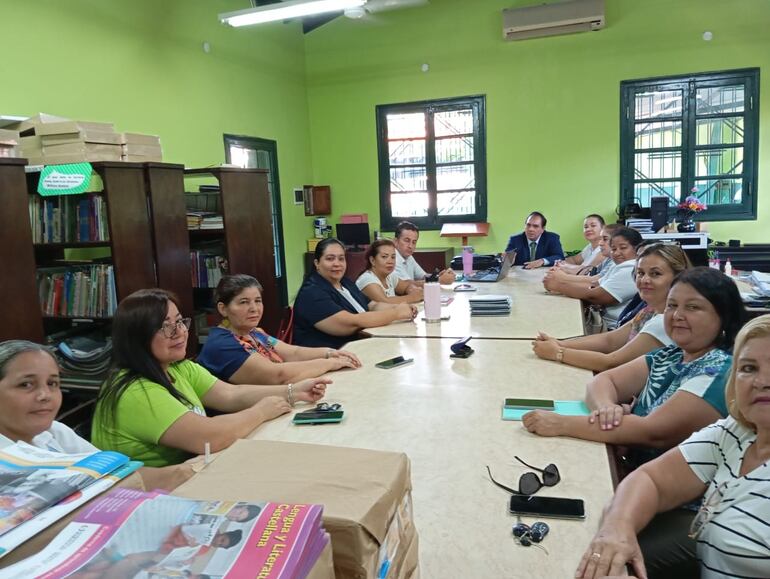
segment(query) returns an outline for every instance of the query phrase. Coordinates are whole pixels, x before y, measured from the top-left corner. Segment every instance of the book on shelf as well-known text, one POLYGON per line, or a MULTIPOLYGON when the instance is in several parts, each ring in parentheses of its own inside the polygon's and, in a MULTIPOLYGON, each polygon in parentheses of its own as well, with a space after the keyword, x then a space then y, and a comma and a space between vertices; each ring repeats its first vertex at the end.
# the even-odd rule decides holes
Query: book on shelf
POLYGON ((39 301, 44 315, 51 316, 82 317, 112 317, 117 306, 117 300, 113 266, 109 264, 94 264, 81 266, 41 268, 37 269, 37 284, 39 301))
POLYGON ((194 250, 190 252, 192 280, 193 287, 204 288, 215 288, 223 276, 227 274, 227 263, 226 259, 223 255, 216 253, 211 250, 194 250))
POLYGON ((107 490, 117 482, 141 466, 140 462, 130 461, 128 457, 119 453, 108 451, 78 454, 66 454, 44 450, 21 441, 0 450, 0 558, 21 544, 88 500, 107 490))
POLYGON ((29 199, 29 211, 34 243, 72 243, 109 241, 109 234, 107 225, 105 201, 101 195, 91 194, 87 195, 42 197, 37 195, 31 195, 29 199))
POLYGON ((254 503, 215 501, 200 501, 129 489, 115 489, 83 510, 54 539, 44 550, 5 569, 3 577, 25 579, 33 576, 62 577, 76 572, 85 577, 185 577, 202 574, 213 577, 258 577, 266 579, 306 577, 329 542, 329 536, 322 527, 322 505, 262 502, 254 503))

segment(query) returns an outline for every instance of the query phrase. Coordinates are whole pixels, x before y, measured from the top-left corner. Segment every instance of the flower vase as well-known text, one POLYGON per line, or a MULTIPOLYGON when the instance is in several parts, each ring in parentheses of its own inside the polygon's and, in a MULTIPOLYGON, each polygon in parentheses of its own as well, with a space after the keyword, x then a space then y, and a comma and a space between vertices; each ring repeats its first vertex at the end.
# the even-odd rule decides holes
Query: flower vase
POLYGON ((696 231, 696 225, 694 221, 692 215, 685 215, 677 225, 677 230, 681 233, 690 233, 696 231))

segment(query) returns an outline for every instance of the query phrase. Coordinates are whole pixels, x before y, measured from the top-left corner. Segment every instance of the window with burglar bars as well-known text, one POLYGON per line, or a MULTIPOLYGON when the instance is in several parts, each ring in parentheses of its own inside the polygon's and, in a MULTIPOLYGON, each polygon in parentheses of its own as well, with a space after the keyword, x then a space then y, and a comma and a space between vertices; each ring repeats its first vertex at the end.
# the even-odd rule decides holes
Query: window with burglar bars
POLYGON ((709 207, 700 218, 708 221, 723 220, 756 219, 757 210, 758 116, 759 68, 723 72, 621 82, 621 207, 634 202, 648 208, 652 197, 666 196, 672 208, 691 194, 709 207))
POLYGON ((422 229, 439 229, 443 223, 486 221, 485 100, 484 96, 470 97, 376 106, 378 145, 381 228, 394 229, 398 222, 406 219, 415 223, 422 229))

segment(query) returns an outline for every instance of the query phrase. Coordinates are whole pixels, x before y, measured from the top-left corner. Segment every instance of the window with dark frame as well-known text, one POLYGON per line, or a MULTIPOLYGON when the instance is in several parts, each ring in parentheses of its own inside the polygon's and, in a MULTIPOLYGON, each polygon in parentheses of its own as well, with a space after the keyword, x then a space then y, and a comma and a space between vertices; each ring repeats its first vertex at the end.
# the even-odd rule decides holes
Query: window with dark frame
POLYGON ((708 221, 757 219, 757 197, 759 68, 621 82, 621 208, 633 202, 648 208, 652 197, 667 197, 671 208, 692 195, 709 207, 699 218, 708 221))
POLYGON ((485 96, 466 97, 376 106, 378 145, 381 229, 393 230, 399 221, 407 219, 425 230, 438 229, 445 223, 486 221, 485 96))

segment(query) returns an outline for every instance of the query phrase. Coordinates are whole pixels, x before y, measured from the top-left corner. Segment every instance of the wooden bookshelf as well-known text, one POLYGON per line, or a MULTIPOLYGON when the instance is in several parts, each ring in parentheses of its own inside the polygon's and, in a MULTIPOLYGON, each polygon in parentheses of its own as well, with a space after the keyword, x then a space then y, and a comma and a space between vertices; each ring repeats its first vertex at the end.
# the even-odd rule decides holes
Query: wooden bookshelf
POLYGON ((218 181, 220 198, 219 202, 224 226, 222 230, 190 230, 189 237, 193 240, 207 240, 222 239, 230 274, 242 273, 254 276, 263 286, 264 313, 260 325, 272 335, 277 331, 281 316, 280 295, 276 280, 275 262, 273 252, 273 233, 270 208, 271 202, 267 182, 267 171, 262 169, 247 169, 224 167, 184 170, 187 176, 211 176, 218 181))

